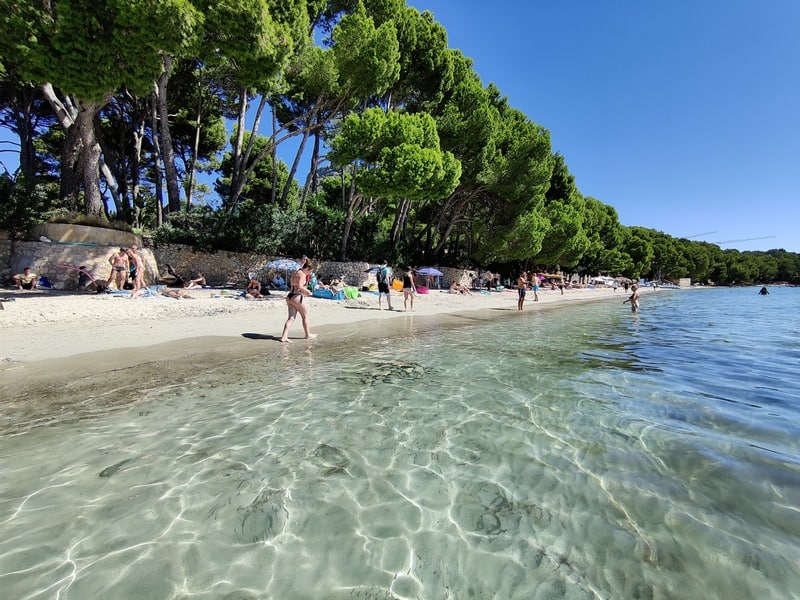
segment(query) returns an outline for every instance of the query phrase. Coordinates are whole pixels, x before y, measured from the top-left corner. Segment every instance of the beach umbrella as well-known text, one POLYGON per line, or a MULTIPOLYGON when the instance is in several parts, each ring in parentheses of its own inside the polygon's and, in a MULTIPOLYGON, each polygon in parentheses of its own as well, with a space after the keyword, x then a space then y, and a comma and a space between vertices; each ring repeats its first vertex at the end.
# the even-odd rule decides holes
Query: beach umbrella
POLYGON ((442 272, 432 267, 424 267, 416 270, 417 274, 425 275, 442 276, 443 274, 442 272))
POLYGON ((269 262, 264 265, 266 269, 272 269, 284 271, 295 271, 301 268, 300 264, 293 260, 284 258, 285 259, 277 259, 269 262))
POLYGON ((273 269, 279 271, 284 271, 286 275, 285 279, 287 283, 290 279, 289 272, 293 273, 301 268, 303 266, 291 259, 286 258, 282 259, 277 259, 269 262, 264 265, 264 268, 269 269, 273 269))
POLYGON ((431 277, 435 277, 437 288, 441 288, 441 282, 440 278, 443 274, 442 272, 432 267, 423 267, 416 270, 417 274, 426 276, 428 285, 428 287, 431 287, 430 282, 431 277))
POLYGON ((369 269, 365 270, 365 273, 377 273, 380 269, 381 268, 380 266, 376 266, 369 269))

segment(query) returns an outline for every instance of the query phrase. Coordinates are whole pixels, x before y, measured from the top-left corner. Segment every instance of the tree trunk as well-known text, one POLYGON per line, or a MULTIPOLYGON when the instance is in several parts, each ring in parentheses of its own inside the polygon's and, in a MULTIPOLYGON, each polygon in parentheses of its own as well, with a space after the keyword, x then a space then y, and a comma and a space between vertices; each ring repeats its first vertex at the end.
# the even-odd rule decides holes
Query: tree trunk
POLYGON ((158 112, 159 117, 161 150, 167 186, 168 206, 168 213, 176 213, 180 211, 180 188, 175 160, 174 148, 171 137, 167 97, 167 86, 171 72, 172 56, 164 54, 163 57, 164 71, 158 79, 156 84, 158 112))
POLYGON ((195 123, 195 134, 193 146, 193 153, 190 162, 187 175, 188 180, 186 184, 186 212, 190 211, 193 199, 193 195, 195 178, 195 168, 199 151, 202 114, 202 100, 198 99, 195 123))
POLYGON ((67 98, 62 99, 57 96, 51 83, 46 83, 41 86, 43 95, 52 108, 57 119, 65 132, 61 155, 60 198, 63 204, 68 207, 71 212, 77 212, 82 145, 80 134, 76 122, 78 111, 72 102, 67 98))
MULTIPOLYGON (((163 188, 162 184, 163 178, 161 166, 161 156, 160 145, 158 141, 158 136, 154 134, 152 138, 153 146, 153 154, 155 189, 156 215, 156 223, 158 227, 164 224, 163 203, 163 188)), ((157 132, 157 97, 154 93, 151 98, 151 131, 157 132)))
MULTIPOLYGON (((280 201, 281 208, 285 208, 287 204, 289 192, 302 155, 309 136, 309 131, 307 128, 303 133, 302 138, 284 187, 280 201)), ((277 175, 277 165, 275 161, 273 161, 273 172, 277 175)))
MULTIPOLYGON (((249 176, 256 164, 264 155, 263 151, 260 156, 253 158, 252 153, 256 135, 259 127, 264 108, 267 100, 262 96, 257 109, 252 131, 246 147, 243 146, 245 122, 248 109, 247 92, 246 88, 242 88, 240 92, 239 114, 237 119, 236 138, 233 151, 233 171, 231 177, 231 184, 228 197, 228 212, 233 211, 238 203, 239 198, 249 176)), ((269 145, 265 150, 270 150, 269 145)))
POLYGON ((103 200, 100 188, 100 164, 101 150, 95 134, 94 123, 95 117, 104 104, 80 102, 79 110, 76 124, 79 132, 83 148, 81 165, 83 181, 85 211, 86 215, 101 215, 103 211, 103 200))
POLYGON ((361 196, 355 193, 355 176, 354 176, 347 194, 348 194, 348 199, 346 215, 343 230, 340 251, 340 259, 343 263, 347 261, 347 245, 352 225, 356 217, 356 208, 361 196))
MULTIPOLYGON (((118 219, 124 217, 124 210, 119 191, 119 186, 118 182, 120 179, 124 180, 124 169, 113 160, 113 153, 109 152, 107 145, 101 131, 99 118, 95 118, 95 131, 97 140, 104 160, 101 161, 100 168, 103 179, 105 179, 107 187, 111 194, 115 209, 115 214, 118 219)), ((111 220, 110 212, 106 206, 105 212, 108 219, 111 220)), ((120 155, 124 157, 124 149, 121 149, 120 155)))
POLYGON ((410 200, 406 198, 398 199, 395 216, 391 231, 391 241, 396 244, 399 240, 405 227, 405 224, 411 204, 410 200))
POLYGON ((141 208, 138 203, 140 188, 140 180, 139 175, 140 171, 142 147, 145 134, 145 125, 143 120, 134 132, 134 137, 133 150, 131 164, 131 209, 133 226, 138 228, 142 226, 141 219, 141 208))
POLYGON ((34 142, 35 137, 33 123, 33 105, 38 93, 38 88, 32 85, 21 83, 15 73, 9 72, 11 82, 10 86, 14 91, 13 98, 11 102, 12 116, 20 144, 19 161, 20 172, 27 178, 32 179, 37 176, 37 163, 34 142))
POLYGON ((80 186, 81 173, 80 169, 82 149, 82 142, 77 125, 72 124, 65 131, 65 138, 62 148, 60 164, 61 168, 60 179, 60 200, 71 212, 76 213, 78 209, 78 198, 80 186))
MULTIPOLYGON (((270 193, 271 199, 271 206, 275 206, 277 195, 277 146, 272 142, 271 147, 272 173, 271 176, 271 189, 270 193)), ((277 133, 277 117, 274 108, 271 110, 272 116, 272 132, 271 139, 274 143, 277 133)))

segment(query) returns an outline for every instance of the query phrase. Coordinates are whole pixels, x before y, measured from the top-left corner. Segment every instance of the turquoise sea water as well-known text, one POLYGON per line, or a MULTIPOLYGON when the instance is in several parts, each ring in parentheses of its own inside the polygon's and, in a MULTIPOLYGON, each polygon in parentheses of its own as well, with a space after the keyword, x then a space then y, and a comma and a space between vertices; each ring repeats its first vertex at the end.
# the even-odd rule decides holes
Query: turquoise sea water
POLYGON ((327 344, 323 338, 220 368, 205 364, 189 385, 161 387, 122 410, 0 436, 0 595, 5 598, 228 599, 688 598, 800 598, 800 289, 775 288, 764 298, 754 288, 657 292, 643 297, 640 316, 632 315, 621 299, 546 310, 458 316, 459 325, 436 325, 407 316, 381 336, 327 344))

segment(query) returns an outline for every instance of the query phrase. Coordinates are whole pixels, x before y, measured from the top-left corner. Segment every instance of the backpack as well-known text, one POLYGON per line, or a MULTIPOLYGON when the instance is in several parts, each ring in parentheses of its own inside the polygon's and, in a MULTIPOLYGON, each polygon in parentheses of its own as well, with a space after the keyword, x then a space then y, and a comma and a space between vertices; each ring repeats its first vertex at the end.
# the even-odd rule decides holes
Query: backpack
POLYGON ((387 283, 388 272, 388 268, 386 267, 381 267, 378 272, 377 274, 377 278, 378 282, 383 284, 387 283))

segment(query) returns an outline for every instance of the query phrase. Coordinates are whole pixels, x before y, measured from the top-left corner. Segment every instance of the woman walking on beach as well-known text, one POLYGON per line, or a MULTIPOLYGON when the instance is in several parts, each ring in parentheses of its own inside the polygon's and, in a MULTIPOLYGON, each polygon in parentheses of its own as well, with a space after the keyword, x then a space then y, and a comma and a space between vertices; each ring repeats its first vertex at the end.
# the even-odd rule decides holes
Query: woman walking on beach
POLYGON ((298 313, 300 314, 306 339, 312 339, 318 336, 310 332, 309 325, 307 308, 303 303, 304 296, 311 296, 312 292, 307 288, 312 268, 311 262, 306 261, 301 268, 292 275, 290 282, 290 288, 286 298, 288 313, 288 317, 285 323, 280 341, 286 343, 290 342, 288 335, 289 330, 298 313))

